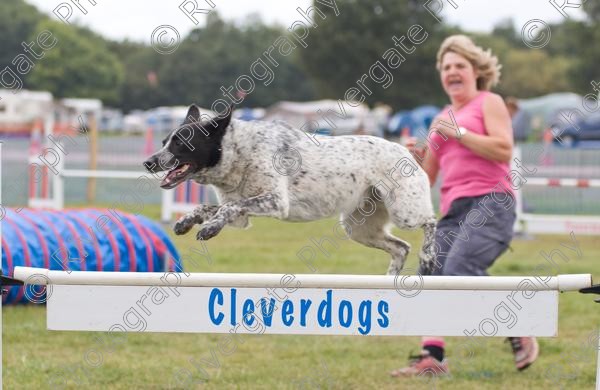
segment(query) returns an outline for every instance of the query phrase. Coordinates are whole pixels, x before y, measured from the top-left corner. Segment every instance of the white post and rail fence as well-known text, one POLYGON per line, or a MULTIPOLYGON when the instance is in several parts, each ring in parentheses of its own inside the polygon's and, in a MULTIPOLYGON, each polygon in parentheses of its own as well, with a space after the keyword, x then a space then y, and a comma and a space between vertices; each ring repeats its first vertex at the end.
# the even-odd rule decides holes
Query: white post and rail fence
MULTIPOLYGON (((44 166, 40 180, 36 181, 32 173, 29 178, 29 193, 28 206, 37 209, 63 210, 65 206, 65 195, 66 181, 73 178, 96 179, 111 179, 136 180, 142 177, 152 177, 148 172, 140 171, 76 169, 65 169, 65 159, 61 158, 56 161, 56 165, 52 167, 56 174, 44 166)), ((171 190, 161 190, 161 221, 166 223, 172 221, 174 215, 191 212, 200 203, 207 202, 211 197, 212 187, 190 182, 171 190)), ((29 163, 40 163, 35 154, 29 156, 29 163)))
MULTIPOLYGON (((73 169, 65 169, 65 162, 63 158, 58 161, 54 168, 57 174, 45 170, 40 182, 35 182, 32 174, 29 179, 29 207, 62 210, 65 206, 65 181, 72 178, 116 179, 135 180, 143 176, 148 176, 148 172, 140 171, 73 169)), ((528 213, 524 211, 523 188, 516 191, 517 219, 515 226, 515 232, 538 234, 568 234, 572 231, 576 234, 600 234, 600 216, 588 216, 528 213)), ((205 186, 191 182, 183 184, 172 190, 161 190, 161 221, 165 223, 172 221, 174 215, 190 212, 200 203, 208 203, 211 199, 217 199, 215 193, 211 186, 205 186)), ((565 187, 588 189, 600 188, 600 179, 558 178, 527 177, 522 187, 546 187, 550 188, 565 187)), ((37 155, 31 154, 29 163, 36 162, 37 155)), ((520 148, 515 148, 515 157, 520 157, 520 148)))

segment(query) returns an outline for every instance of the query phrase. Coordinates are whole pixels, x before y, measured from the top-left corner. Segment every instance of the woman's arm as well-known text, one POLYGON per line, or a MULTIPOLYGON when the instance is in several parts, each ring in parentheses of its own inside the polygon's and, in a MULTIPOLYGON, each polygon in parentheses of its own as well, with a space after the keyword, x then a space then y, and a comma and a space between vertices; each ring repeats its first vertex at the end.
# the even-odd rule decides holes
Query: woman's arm
POLYGON ((416 147, 417 139, 415 138, 409 138, 406 142, 405 147, 408 149, 428 175, 431 188, 435 183, 439 170, 439 165, 436 157, 432 153, 428 146, 422 147, 416 147))
POLYGON ((437 159, 430 150, 425 150, 425 156, 421 164, 423 168, 427 174, 429 178, 430 183, 430 187, 433 187, 436 181, 439 170, 439 165, 437 159))
POLYGON ((504 102, 500 96, 494 94, 490 94, 484 98, 483 107, 484 124, 489 135, 482 135, 468 132, 459 139, 459 142, 471 150, 476 154, 490 160, 502 162, 508 162, 512 159, 513 139, 513 133, 511 119, 504 102))

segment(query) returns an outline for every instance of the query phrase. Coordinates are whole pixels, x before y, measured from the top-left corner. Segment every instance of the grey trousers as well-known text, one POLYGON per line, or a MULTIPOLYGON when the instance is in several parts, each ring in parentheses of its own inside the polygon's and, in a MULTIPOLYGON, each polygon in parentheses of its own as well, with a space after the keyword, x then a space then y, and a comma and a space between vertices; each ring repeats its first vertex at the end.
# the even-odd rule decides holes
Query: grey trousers
POLYGON ((504 193, 491 193, 482 196, 460 198, 453 201, 447 214, 438 222, 435 241, 436 259, 432 275, 443 275, 482 276, 488 275, 487 270, 502 253, 508 248, 513 236, 513 227, 516 217, 514 196, 504 193))

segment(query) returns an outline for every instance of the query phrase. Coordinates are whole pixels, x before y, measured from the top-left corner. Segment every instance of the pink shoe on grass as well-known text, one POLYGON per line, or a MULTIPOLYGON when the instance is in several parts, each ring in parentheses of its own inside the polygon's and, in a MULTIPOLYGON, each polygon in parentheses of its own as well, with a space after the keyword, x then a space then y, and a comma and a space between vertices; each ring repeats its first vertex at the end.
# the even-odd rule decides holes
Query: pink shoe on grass
POLYGON ((510 337, 506 339, 510 342, 512 348, 515 360, 515 365, 518 370, 521 371, 525 369, 531 365, 537 358, 539 353, 539 346, 535 337, 510 337))
POLYGON ((449 374, 449 368, 446 359, 440 362, 430 355, 428 351, 424 350, 418 356, 410 356, 411 361, 409 366, 398 369, 389 373, 393 377, 403 377, 426 376, 440 376, 449 374))

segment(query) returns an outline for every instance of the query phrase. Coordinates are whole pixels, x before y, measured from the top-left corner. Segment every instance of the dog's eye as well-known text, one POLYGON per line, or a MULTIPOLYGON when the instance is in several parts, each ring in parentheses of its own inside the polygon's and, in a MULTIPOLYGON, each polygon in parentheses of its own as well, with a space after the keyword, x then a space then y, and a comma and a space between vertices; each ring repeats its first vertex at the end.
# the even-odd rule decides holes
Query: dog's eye
POLYGON ((180 146, 182 143, 182 141, 178 138, 177 137, 174 141, 174 142, 176 146, 180 146))

